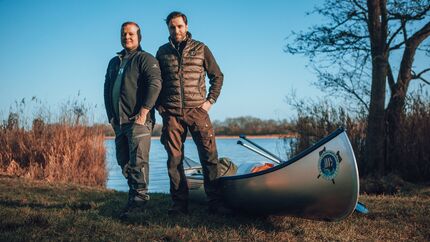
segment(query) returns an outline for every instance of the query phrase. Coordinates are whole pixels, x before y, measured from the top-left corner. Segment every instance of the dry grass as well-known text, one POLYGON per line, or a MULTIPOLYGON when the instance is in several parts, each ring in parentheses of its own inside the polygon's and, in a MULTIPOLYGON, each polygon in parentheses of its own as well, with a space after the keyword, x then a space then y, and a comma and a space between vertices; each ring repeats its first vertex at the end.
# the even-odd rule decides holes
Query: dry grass
POLYGON ((63 106, 56 122, 51 122, 52 116, 46 107, 34 97, 31 102, 27 102, 23 98, 16 106, 15 110, 10 112, 7 119, 0 124, 0 173, 9 175, 53 182, 68 182, 88 185, 105 186, 107 174, 105 162, 106 151, 104 144, 104 134, 101 126, 88 126, 88 120, 86 113, 90 109, 77 101, 70 101, 63 106), (36 111, 34 117, 30 117, 30 110, 36 111), (35 102, 40 108, 32 106, 35 102))
MULTIPOLYGON (((388 147, 390 143, 386 142, 386 151, 389 159, 385 165, 385 175, 395 174, 401 178, 413 182, 430 182, 430 150, 428 146, 430 143, 430 129, 430 96, 422 94, 417 94, 409 99, 400 122, 402 128, 396 132, 395 140, 396 138, 395 147, 388 147)), ((314 103, 310 102, 299 102, 293 105, 298 112, 298 118, 292 123, 293 130, 297 135, 297 139, 290 140, 288 154, 292 156, 307 148, 339 127, 345 127, 355 154, 361 177, 365 177, 372 171, 366 171, 364 163, 365 145, 367 125, 367 113, 363 110, 353 114, 347 112, 346 108, 334 105, 327 101, 314 103)))
POLYGON ((170 196, 162 194, 151 194, 151 200, 145 210, 138 211, 127 220, 120 220, 118 216, 122 206, 126 203, 127 194, 103 189, 72 185, 50 184, 17 178, 0 177, 0 241, 54 240, 63 241, 224 241, 283 241, 287 240, 314 241, 327 241, 376 240, 426 241, 430 241, 430 187, 417 187, 410 193, 391 196, 381 195, 361 195, 360 200, 366 204, 370 211, 368 215, 354 214, 341 222, 323 222, 283 216, 256 217, 243 215, 225 217, 207 214, 203 205, 191 204, 191 216, 170 219, 166 212, 169 205, 170 196))
POLYGON ((41 180, 52 181, 69 182, 81 184, 102 186, 105 184, 107 173, 105 166, 105 155, 104 136, 100 129, 77 125, 73 126, 65 124, 60 124, 48 125, 40 124, 27 131, 21 128, 14 128, 0 127, 0 145, 2 148, 0 151, 0 171, 5 174, 41 180))
POLYGON ((402 117, 401 123, 402 127, 396 135, 396 145, 392 150, 392 160, 391 169, 398 173, 403 174, 404 178, 413 181, 430 181, 430 151, 429 147, 430 141, 430 96, 424 97, 418 96, 407 103, 407 112, 402 117))

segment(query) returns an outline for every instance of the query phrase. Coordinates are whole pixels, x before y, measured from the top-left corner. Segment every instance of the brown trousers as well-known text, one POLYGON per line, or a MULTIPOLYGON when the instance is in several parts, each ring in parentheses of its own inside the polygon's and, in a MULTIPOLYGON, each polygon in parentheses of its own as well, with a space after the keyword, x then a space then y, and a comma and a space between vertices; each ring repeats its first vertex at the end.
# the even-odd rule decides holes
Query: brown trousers
POLYGON ((220 200, 219 190, 216 184, 217 173, 218 157, 214 132, 208 113, 202 108, 184 109, 184 114, 180 116, 173 115, 167 111, 162 113, 163 121, 163 127, 161 141, 167 151, 168 157, 167 165, 170 182, 170 191, 174 206, 188 207, 188 188, 184 171, 183 163, 184 151, 184 144, 187 134, 188 129, 197 147, 200 161, 203 169, 205 191, 209 201, 210 206, 218 204, 220 200))

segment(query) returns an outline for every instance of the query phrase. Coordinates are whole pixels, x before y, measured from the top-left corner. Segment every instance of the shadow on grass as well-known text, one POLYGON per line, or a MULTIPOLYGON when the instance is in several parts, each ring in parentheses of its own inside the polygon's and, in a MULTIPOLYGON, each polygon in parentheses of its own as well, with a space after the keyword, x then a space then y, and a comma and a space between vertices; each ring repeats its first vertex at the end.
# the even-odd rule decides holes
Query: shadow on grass
MULTIPOLYGON (((188 216, 178 217, 168 217, 167 212, 171 202, 170 195, 166 194, 156 193, 151 193, 151 199, 147 204, 144 209, 138 210, 138 209, 125 220, 120 220, 120 214, 126 203, 128 194, 125 192, 119 192, 110 190, 98 189, 65 185, 51 185, 43 183, 36 183, 29 185, 27 180, 0 178, 0 208, 7 208, 11 211, 29 208, 34 209, 36 213, 44 214, 49 217, 53 214, 68 214, 68 211, 76 211, 82 219, 93 218, 94 215, 110 219, 112 222, 127 225, 137 225, 148 226, 152 228, 167 229, 188 229, 192 230, 196 228, 204 231, 208 229, 222 232, 227 229, 237 229, 237 231, 246 231, 246 229, 255 229, 263 231, 278 231, 280 228, 274 218, 248 215, 237 215, 228 217, 208 214, 206 205, 195 202, 191 202, 189 207, 190 213, 188 216)), ((11 228, 18 227, 12 224, 11 228)))
POLYGON ((83 211, 85 210, 96 209, 97 205, 96 204, 101 202, 100 200, 98 201, 82 201, 74 202, 58 203, 46 204, 34 202, 29 202, 25 200, 0 200, 0 206, 4 207, 17 208, 21 208, 44 209, 66 209, 79 210, 83 211))
POLYGON ((170 205, 170 195, 159 193, 152 193, 150 201, 146 204, 144 208, 138 208, 126 219, 120 219, 120 215, 122 208, 126 205, 127 195, 125 192, 115 192, 109 199, 105 201, 103 205, 99 207, 99 214, 119 221, 126 224, 150 226, 171 227, 179 227, 192 229, 205 227, 213 229, 232 228, 240 229, 244 227, 251 226, 264 231, 273 231, 277 229, 267 216, 236 214, 232 216, 212 215, 207 212, 207 206, 200 202, 190 201, 189 208, 189 215, 171 217, 167 215, 167 211, 170 205))

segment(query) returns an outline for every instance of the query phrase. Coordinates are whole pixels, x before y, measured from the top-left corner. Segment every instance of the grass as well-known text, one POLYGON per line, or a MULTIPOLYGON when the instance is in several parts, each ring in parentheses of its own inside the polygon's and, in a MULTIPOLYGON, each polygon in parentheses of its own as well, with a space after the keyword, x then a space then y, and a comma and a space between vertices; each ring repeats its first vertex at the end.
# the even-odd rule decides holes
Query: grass
POLYGON ((106 150, 104 142, 103 126, 90 124, 89 112, 92 108, 83 102, 76 100, 70 100, 60 106, 60 112, 56 114, 52 113, 50 107, 34 96, 29 102, 24 98, 19 102, 15 102, 15 107, 11 106, 6 119, 0 121, 0 174, 15 176, 51 182, 61 182, 103 187, 107 181, 106 158, 106 150))
POLYGON ((56 124, 54 125, 42 125, 31 130, 26 130, 19 128, 12 128, 0 127, 0 163, 0 173, 30 178, 38 180, 70 182, 87 185, 91 185, 104 186, 107 174, 105 163, 106 149, 104 145, 104 137, 101 131, 97 128, 78 125, 73 126, 65 124, 56 124))
POLYGON ((69 182, 86 185, 93 185, 103 187, 106 182, 107 172, 105 162, 106 151, 102 129, 96 126, 72 125, 66 123, 48 124, 38 121, 33 123, 32 129, 28 130, 15 126, 0 125, 0 168, 0 174, 4 174, 29 178, 37 180, 69 182))
POLYGON ((322 222, 284 216, 257 217, 241 215, 226 217, 206 214, 204 204, 191 204, 191 216, 173 219, 168 217, 166 213, 170 199, 167 194, 152 194, 150 202, 145 210, 136 213, 126 220, 119 220, 119 213, 127 198, 127 194, 101 188, 66 184, 55 184, 7 176, 0 176, 0 241, 58 240, 85 241, 180 241, 213 240, 218 241, 233 240, 262 241, 307 240, 399 240, 430 241, 430 187, 422 187, 409 193, 391 196, 381 195, 363 195, 359 199, 369 207, 370 213, 366 215, 354 214, 341 222, 322 222))

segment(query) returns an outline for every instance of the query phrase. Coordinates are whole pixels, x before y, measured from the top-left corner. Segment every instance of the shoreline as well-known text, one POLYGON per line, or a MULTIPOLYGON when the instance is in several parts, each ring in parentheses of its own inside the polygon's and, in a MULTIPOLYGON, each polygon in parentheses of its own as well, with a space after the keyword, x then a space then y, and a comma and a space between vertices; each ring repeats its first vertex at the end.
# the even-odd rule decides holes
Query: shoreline
MULTIPOLYGON (((249 139, 266 139, 285 138, 295 138, 296 136, 292 134, 269 134, 267 135, 247 135, 245 136, 249 139)), ((215 135, 216 139, 239 139, 239 135, 215 135)), ((105 136, 105 139, 109 140, 114 139, 115 139, 115 136, 105 136)), ((160 136, 151 136, 151 139, 158 140, 160 139, 160 136)), ((192 137, 191 136, 187 136, 187 139, 192 139, 192 137)))

